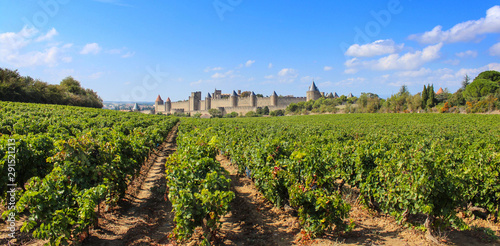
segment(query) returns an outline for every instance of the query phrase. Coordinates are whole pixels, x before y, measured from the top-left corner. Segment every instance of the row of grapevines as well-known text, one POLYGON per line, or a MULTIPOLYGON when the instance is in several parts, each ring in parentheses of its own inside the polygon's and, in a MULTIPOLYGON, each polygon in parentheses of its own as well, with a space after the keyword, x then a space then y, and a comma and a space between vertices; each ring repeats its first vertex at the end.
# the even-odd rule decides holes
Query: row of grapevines
MULTIPOLYGON (((32 231, 35 238, 49 239, 51 244, 66 244, 75 239, 97 220, 95 209, 99 201, 115 202, 124 195, 128 182, 140 169, 150 150, 163 142, 169 132, 179 119, 175 118, 122 113, 113 111, 62 106, 15 103, 0 103, 0 111, 3 121, 13 123, 4 126, 0 138, 1 147, 0 156, 0 169, 6 172, 7 158, 4 142, 14 138, 16 145, 16 181, 19 188, 17 203, 14 210, 4 212, 4 216, 12 212, 18 215, 24 213, 29 217, 22 227, 21 231, 32 231), (50 122, 51 120, 58 123, 42 123, 40 127, 35 127, 36 122, 50 122)), ((7 181, 2 174, 1 187, 6 187, 7 181)))
POLYGON ((466 227, 456 215, 457 209, 465 210, 467 206, 479 206, 498 214, 500 201, 500 128, 498 115, 427 115, 338 115, 253 119, 226 119, 205 121, 205 131, 218 138, 218 148, 224 151, 239 166, 240 172, 252 176, 256 185, 268 199, 279 205, 287 203, 298 208, 302 223, 310 233, 319 234, 334 224, 343 227, 341 221, 347 216, 348 206, 340 201, 338 184, 346 183, 360 189, 361 197, 365 203, 392 215, 403 221, 410 215, 426 215, 430 226, 451 225, 460 228, 466 227), (439 223, 431 223, 436 219, 439 223))
POLYGON ((204 133, 195 128, 188 123, 183 122, 179 127, 179 131, 177 141, 177 152, 170 156, 166 162, 167 184, 169 191, 168 197, 172 204, 175 215, 174 222, 177 224, 174 230, 174 234, 178 240, 184 240, 190 237, 194 230, 198 226, 202 226, 204 230, 205 242, 206 244, 216 239, 216 234, 221 225, 220 218, 228 212, 230 203, 234 197, 234 193, 230 190, 230 180, 227 172, 216 159, 217 152, 215 139, 211 139, 204 133))

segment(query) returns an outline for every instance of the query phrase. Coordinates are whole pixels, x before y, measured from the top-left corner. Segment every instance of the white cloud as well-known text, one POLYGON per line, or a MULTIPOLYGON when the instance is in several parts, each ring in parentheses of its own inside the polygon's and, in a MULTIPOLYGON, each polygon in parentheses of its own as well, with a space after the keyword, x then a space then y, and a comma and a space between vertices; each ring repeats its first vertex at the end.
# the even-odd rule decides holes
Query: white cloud
POLYGON ((419 68, 423 65, 427 63, 435 60, 440 58, 440 51, 443 45, 444 44, 440 43, 435 45, 429 46, 425 48, 421 51, 409 52, 401 56, 398 54, 392 54, 381 58, 377 60, 373 60, 363 61, 358 58, 354 58, 347 61, 345 63, 346 68, 344 72, 347 73, 356 73, 360 69, 365 68, 367 69, 383 71, 388 70, 411 70, 419 68))
POLYGON ((273 75, 267 75, 263 77, 266 79, 273 79, 276 77, 273 75))
POLYGON ((89 75, 89 78, 92 79, 97 79, 101 77, 103 77, 101 76, 105 73, 101 72, 99 72, 89 75))
POLYGON ((334 68, 330 66, 326 66, 322 69, 325 71, 330 71, 334 68))
POLYGON ((62 49, 68 49, 72 47, 74 45, 72 43, 69 43, 64 45, 63 44, 62 49))
POLYGON ((349 47, 345 54, 345 55, 349 56, 358 57, 370 57, 388 54, 391 54, 399 52, 404 48, 404 44, 396 45, 394 41, 390 39, 385 40, 378 40, 372 43, 363 45, 355 44, 349 47))
POLYGON ((453 65, 455 66, 460 64, 460 60, 458 59, 448 59, 450 60, 443 61, 443 63, 453 65))
POLYGON ((289 68, 284 68, 278 72, 278 81, 282 83, 292 83, 297 78, 299 74, 298 73, 295 69, 289 68))
POLYGON ((255 62, 255 60, 248 60, 245 64, 246 67, 251 67, 255 62))
POLYGON ((298 75, 297 76, 297 71, 293 69, 289 68, 285 68, 281 70, 278 73, 279 76, 283 77, 288 76, 292 76, 297 77, 298 75))
POLYGON ((470 50, 466 50, 468 51, 460 52, 455 54, 456 56, 461 58, 468 57, 473 57, 473 58, 477 57, 478 53, 477 51, 470 50))
POLYGON ((235 71, 232 70, 228 71, 224 73, 216 73, 211 76, 211 78, 216 79, 230 78, 234 78, 235 77, 234 72, 235 71))
POLYGON ((62 61, 66 63, 68 63, 72 62, 73 58, 71 57, 65 57, 61 58, 62 61))
POLYGON ((449 43, 473 41, 478 40, 480 35, 491 33, 500 33, 500 6, 496 5, 486 11, 486 17, 475 20, 468 21, 457 24, 450 29, 443 32, 443 27, 439 25, 435 27, 430 31, 420 34, 414 34, 409 36, 409 39, 428 44, 444 42, 449 43))
POLYGON ((130 51, 126 53, 121 56, 123 58, 127 58, 131 57, 135 55, 135 52, 130 52, 130 51))
POLYGON ((500 56, 500 42, 492 46, 489 50, 491 56, 500 56))
POLYGON ((223 68, 221 67, 217 67, 211 68, 213 67, 208 67, 204 69, 204 72, 219 71, 223 70, 223 68))
POLYGON ((41 36, 37 36, 38 32, 35 28, 30 28, 26 26, 17 33, 10 32, 0 33, 0 62, 4 63, 10 66, 18 67, 47 66, 56 66, 60 60, 67 62, 72 61, 66 57, 61 57, 67 44, 59 48, 59 44, 52 44, 48 47, 37 44, 37 40, 44 41, 55 35, 54 33, 55 29, 53 29, 46 34, 41 36))
POLYGON ((305 76, 300 79, 300 81, 305 83, 306 82, 310 83, 314 80, 318 80, 322 79, 319 77, 305 76))
POLYGON ((86 55, 87 54, 94 54, 94 55, 99 53, 102 49, 97 43, 89 43, 88 45, 87 43, 81 51, 80 54, 86 55))
POLYGON ((432 71, 431 69, 426 68, 422 68, 418 70, 406 71, 397 72, 396 75, 400 77, 421 77, 429 75, 432 71))
POLYGON ((34 41, 39 42, 51 40, 54 36, 58 35, 57 29, 53 28, 52 29, 45 34, 46 35, 40 36, 34 41))
POLYGON ((500 63, 491 63, 484 66, 477 68, 468 69, 464 68, 460 69, 455 75, 455 77, 461 78, 466 75, 469 75, 470 77, 474 77, 481 73, 481 72, 491 70, 500 71, 500 63))
POLYGON ((268 67, 269 69, 273 68, 273 64, 271 63, 269 63, 268 67))

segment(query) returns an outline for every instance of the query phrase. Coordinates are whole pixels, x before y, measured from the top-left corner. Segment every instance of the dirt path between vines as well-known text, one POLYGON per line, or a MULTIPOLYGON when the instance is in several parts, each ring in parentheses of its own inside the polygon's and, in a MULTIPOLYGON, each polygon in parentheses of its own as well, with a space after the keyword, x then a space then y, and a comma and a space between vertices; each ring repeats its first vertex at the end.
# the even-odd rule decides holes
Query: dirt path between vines
POLYGON ((165 179, 165 165, 166 157, 176 151, 177 126, 175 126, 168 135, 167 140, 157 149, 152 163, 144 167, 139 178, 134 181, 127 191, 125 198, 111 212, 103 213, 99 219, 99 226, 90 231, 90 236, 83 243, 83 245, 100 245, 104 246, 125 245, 156 245, 167 244, 169 240, 168 235, 173 228, 173 214, 170 212, 172 208, 170 203, 164 201, 165 179))
MULTIPOLYGON (((256 188, 253 182, 248 178, 237 173, 237 168, 225 156, 219 155, 217 159, 225 169, 229 171, 231 180, 231 189, 235 194, 235 198, 231 204, 231 210, 222 220, 222 227, 220 235, 222 245, 316 245, 320 246, 327 245, 392 245, 399 246, 422 245, 436 245, 425 238, 425 234, 418 230, 401 226, 392 217, 371 211, 356 203, 354 199, 347 199, 352 207, 349 217, 356 225, 355 229, 351 232, 343 234, 330 234, 318 239, 306 241, 301 240, 301 231, 298 219, 295 212, 291 211, 286 212, 273 206, 256 188)), ((484 234, 475 235, 469 231, 462 232, 456 231, 449 231, 445 233, 446 237, 440 238, 440 245, 500 245, 500 241, 486 243, 480 239, 484 234)), ((484 220, 477 219, 473 221, 466 220, 468 224, 492 229, 500 237, 500 226, 484 220)))

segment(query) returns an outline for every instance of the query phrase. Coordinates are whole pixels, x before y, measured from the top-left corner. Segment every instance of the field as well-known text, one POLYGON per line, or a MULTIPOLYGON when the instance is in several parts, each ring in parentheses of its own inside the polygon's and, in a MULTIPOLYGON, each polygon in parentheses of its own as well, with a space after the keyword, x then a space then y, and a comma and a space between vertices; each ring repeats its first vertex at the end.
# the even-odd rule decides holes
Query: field
MULTIPOLYGON (((500 200, 500 119, 497 115, 430 114, 363 114, 221 119, 183 119, 176 128, 177 118, 58 106, 45 106, 30 104, 0 103, 2 167, 3 173, 9 173, 8 145, 13 138, 17 149, 15 211, 19 220, 25 223, 21 230, 49 243, 82 242, 89 245, 151 245, 183 243, 267 245, 316 244, 334 245, 340 242, 355 244, 482 244, 497 244, 500 233, 498 220, 500 200), (143 229, 131 226, 134 222, 143 225, 143 229), (373 228, 380 228, 378 235, 373 228), (163 147, 166 140, 169 147, 163 147)), ((1 175, 2 197, 8 206, 8 175, 1 175)), ((8 239, 2 234, 2 244, 8 239)), ((3 219, 8 222, 8 211, 3 219)), ((30 240, 18 241, 22 245, 30 240)))

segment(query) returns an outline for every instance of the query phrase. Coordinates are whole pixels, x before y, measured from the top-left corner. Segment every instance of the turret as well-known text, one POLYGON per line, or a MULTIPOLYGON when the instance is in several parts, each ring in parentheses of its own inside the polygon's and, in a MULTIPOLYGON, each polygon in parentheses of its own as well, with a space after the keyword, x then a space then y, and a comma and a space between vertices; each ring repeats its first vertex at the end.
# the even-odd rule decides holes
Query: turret
POLYGON ((257 98, 256 94, 252 91, 251 96, 250 94, 251 106, 253 107, 257 107, 257 98))
POLYGON ((157 99, 155 101, 155 109, 156 111, 160 111, 160 110, 159 106, 161 105, 162 107, 164 103, 160 95, 158 95, 157 99))
POLYGON ((317 100, 318 99, 322 96, 320 92, 316 86, 314 81, 313 81, 306 94, 307 98, 307 101, 313 100, 317 100))
POLYGON ((205 110, 207 110, 211 109, 211 100, 212 98, 209 92, 205 99, 205 110))
POLYGON ((274 91, 272 95, 271 96, 271 106, 276 106, 278 105, 277 101, 278 103, 278 96, 276 92, 274 91))
POLYGON ((171 101, 169 97, 168 97, 165 103, 165 111, 166 113, 170 113, 171 111, 171 101))
POLYGON ((237 107, 238 105, 238 95, 233 89, 233 92, 231 96, 230 97, 231 107, 237 107))

